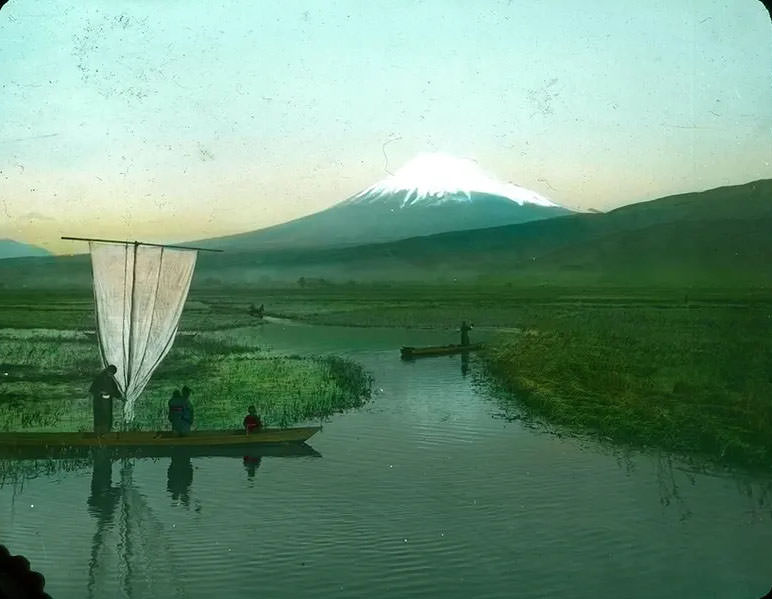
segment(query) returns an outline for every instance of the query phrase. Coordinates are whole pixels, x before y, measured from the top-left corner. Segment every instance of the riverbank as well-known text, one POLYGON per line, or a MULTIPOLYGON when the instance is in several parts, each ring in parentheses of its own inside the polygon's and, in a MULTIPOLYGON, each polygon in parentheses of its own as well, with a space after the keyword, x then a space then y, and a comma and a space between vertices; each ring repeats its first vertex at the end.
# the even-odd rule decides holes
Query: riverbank
MULTIPOLYGON (((192 388, 196 428, 239 428, 247 406, 254 404, 268 426, 288 426, 297 422, 324 418, 336 413, 363 405, 370 397, 370 377, 358 364, 336 357, 278 356, 236 344, 181 336, 154 375, 136 406, 135 427, 147 430, 168 429, 167 402, 173 390, 186 384, 192 388)), ((96 343, 77 331, 18 330, 0 330, 0 430, 30 430, 67 431, 90 430, 92 426, 92 411, 87 391, 91 379, 100 368, 96 343)), ((119 427, 120 402, 115 402, 114 416, 119 427)))
POLYGON ((577 431, 588 432, 619 443, 657 448, 682 454, 705 456, 712 460, 754 466, 768 466, 772 460, 772 323, 769 310, 716 308, 680 312, 654 312, 643 310, 594 311, 547 322, 527 323, 541 331, 538 335, 500 335, 481 356, 487 372, 500 386, 503 406, 511 413, 524 410, 527 415, 577 431))
POLYGON ((479 357, 506 413, 523 415, 582 434, 587 434, 629 446, 654 448, 720 462, 765 467, 772 462, 772 304, 762 290, 600 289, 596 290, 536 289, 477 289, 385 288, 369 295, 363 288, 349 294, 336 290, 305 291, 282 299, 280 305, 265 304, 275 313, 311 324, 432 328, 453 331, 462 319, 474 322, 477 328, 506 329, 488 343, 488 350, 479 357))

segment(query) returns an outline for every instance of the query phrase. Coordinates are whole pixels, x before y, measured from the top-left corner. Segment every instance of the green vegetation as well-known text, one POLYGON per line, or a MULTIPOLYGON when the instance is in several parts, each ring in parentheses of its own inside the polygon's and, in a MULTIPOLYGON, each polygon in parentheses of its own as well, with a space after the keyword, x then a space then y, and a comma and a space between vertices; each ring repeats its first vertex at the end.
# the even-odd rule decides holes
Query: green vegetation
MULTIPOLYGON (((337 412, 362 405, 369 397, 371 378, 357 365, 335 357, 311 358, 272 356, 251 347, 181 337, 157 371, 136 406, 135 426, 144 429, 168 428, 166 405, 173 389, 185 384, 192 388, 197 428, 230 428, 239 426, 249 404, 254 404, 268 425, 285 426, 304 420, 323 418, 337 412)), ((100 367, 95 342, 76 332, 0 330, 0 429, 7 430, 89 430, 92 426, 92 413, 87 391, 91 379, 100 367)), ((119 405, 116 401, 115 417, 119 416, 119 405)))
POLYGON ((503 402, 510 412, 525 409, 526 415, 575 430, 591 432, 620 443, 654 447, 684 454, 700 454, 723 462, 738 462, 747 465, 769 465, 772 455, 772 312, 769 307, 727 306, 664 311, 639 307, 619 309, 598 308, 533 317, 522 323, 529 333, 501 335, 482 356, 487 370, 504 391, 503 402))

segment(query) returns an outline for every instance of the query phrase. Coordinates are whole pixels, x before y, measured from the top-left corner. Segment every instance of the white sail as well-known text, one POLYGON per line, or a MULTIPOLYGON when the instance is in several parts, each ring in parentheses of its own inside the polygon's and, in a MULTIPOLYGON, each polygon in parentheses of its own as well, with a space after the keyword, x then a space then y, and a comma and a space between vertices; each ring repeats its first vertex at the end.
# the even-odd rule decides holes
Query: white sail
POLYGON ((131 422, 134 417, 134 405, 155 370, 171 348, 177 329, 178 322, 188 293, 196 261, 197 251, 135 244, 90 242, 97 321, 97 332, 103 364, 117 366, 116 380, 126 399, 124 406, 124 421, 131 422))

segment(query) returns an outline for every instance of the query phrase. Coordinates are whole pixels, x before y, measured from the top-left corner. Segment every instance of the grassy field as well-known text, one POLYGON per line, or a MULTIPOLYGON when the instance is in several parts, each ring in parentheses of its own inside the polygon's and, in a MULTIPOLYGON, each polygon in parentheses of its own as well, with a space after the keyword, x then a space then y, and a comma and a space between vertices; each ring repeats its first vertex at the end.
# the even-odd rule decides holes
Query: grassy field
MULTIPOLYGON (((174 389, 186 384, 192 388, 196 427, 201 428, 238 428, 249 404, 254 404, 268 425, 284 426, 301 421, 324 418, 334 413, 362 405, 370 395, 370 378, 358 365, 335 357, 313 358, 289 357, 270 355, 255 348, 180 337, 137 403, 134 426, 144 429, 168 428, 166 417, 168 399, 174 389)), ((77 331, 15 330, 0 330, 0 430, 91 430, 92 413, 87 391, 91 379, 100 368, 95 342, 77 331)), ((118 426, 119 405, 116 401, 115 415, 118 426)))
MULTIPOLYGON (((425 286, 354 285, 313 288, 236 289, 192 294, 181 320, 181 331, 205 331, 256 323, 245 311, 250 303, 265 304, 267 314, 319 324, 453 328, 463 319, 502 331, 480 357, 505 410, 623 443, 752 464, 769 464, 772 457, 772 294, 766 289, 523 288, 482 284, 437 287, 425 286)), ((367 379, 350 363, 332 360, 301 360, 268 356, 252 348, 210 345, 182 336, 151 384, 139 418, 143 426, 158 426, 171 388, 187 382, 201 400, 200 422, 218 426, 238 421, 245 406, 254 400, 273 422, 289 422, 355 406, 367 379), (226 405, 209 398, 233 397, 226 405), (315 408, 302 398, 315 396, 315 408)), ((87 426, 84 390, 97 365, 94 345, 72 331, 94 329, 90 296, 63 296, 39 310, 34 296, 8 296, 0 310, 0 327, 13 327, 19 346, 0 345, 0 355, 13 355, 18 364, 18 378, 5 381, 0 396, 1 426, 31 426, 32 422, 55 422, 57 426, 87 426), (33 408, 17 411, 13 405, 32 395, 43 398, 33 408), (73 403, 65 414, 79 414, 80 421, 60 412, 66 396, 73 403), (48 324, 62 332, 33 330, 48 324)))

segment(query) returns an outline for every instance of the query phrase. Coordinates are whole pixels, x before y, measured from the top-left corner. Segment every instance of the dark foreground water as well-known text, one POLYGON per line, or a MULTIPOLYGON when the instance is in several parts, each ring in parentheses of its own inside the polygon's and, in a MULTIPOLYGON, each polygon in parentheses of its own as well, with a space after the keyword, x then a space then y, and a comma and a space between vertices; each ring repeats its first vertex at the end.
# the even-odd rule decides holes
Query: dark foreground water
POLYGON ((185 457, 89 463, 85 470, 41 476, 22 485, 0 488, 0 539, 44 573, 55 598, 114 597, 332 597, 336 598, 403 597, 758 598, 772 586, 772 514, 766 495, 767 481, 689 473, 662 457, 642 455, 620 460, 606 449, 534 431, 496 417, 501 409, 472 382, 476 364, 465 376, 460 356, 400 362, 397 349, 402 343, 420 344, 449 341, 448 333, 307 327, 276 324, 233 333, 279 349, 308 353, 345 350, 375 374, 376 397, 365 409, 334 417, 309 443, 322 456, 266 457, 245 464, 241 457, 185 457))

